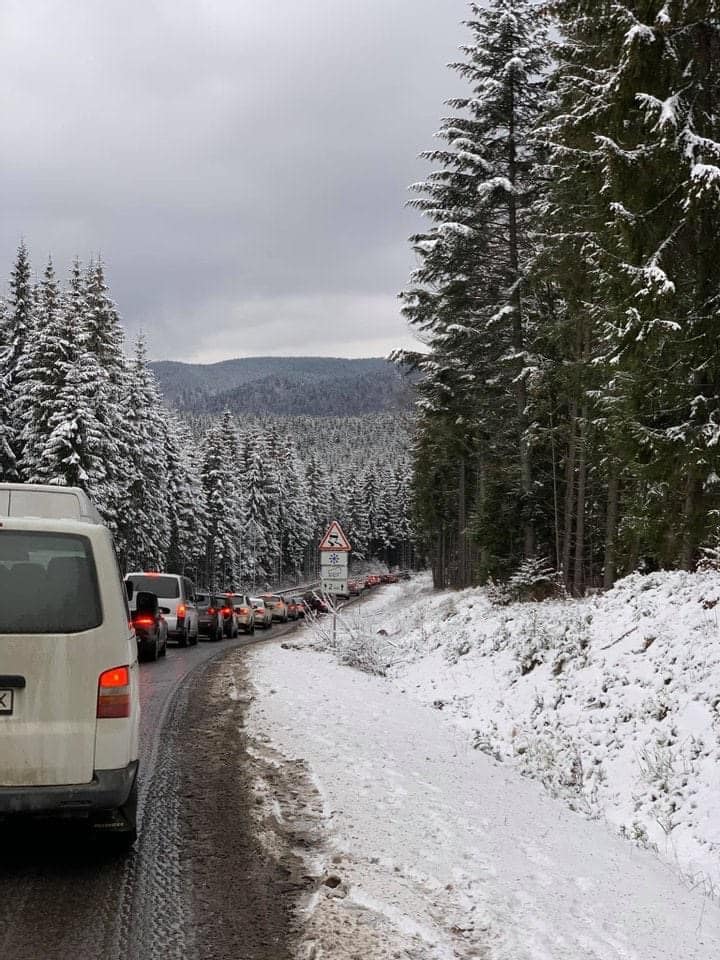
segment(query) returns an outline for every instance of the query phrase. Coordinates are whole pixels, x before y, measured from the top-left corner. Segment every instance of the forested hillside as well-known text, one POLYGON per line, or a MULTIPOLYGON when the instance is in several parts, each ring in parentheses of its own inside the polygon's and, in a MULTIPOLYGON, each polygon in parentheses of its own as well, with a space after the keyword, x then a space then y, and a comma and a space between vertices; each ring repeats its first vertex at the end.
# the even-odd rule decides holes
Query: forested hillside
POLYGON ((187 573, 204 586, 224 588, 259 585, 315 572, 319 536, 334 516, 346 525, 357 558, 377 558, 396 563, 410 560, 408 422, 402 415, 331 419, 235 417, 228 410, 220 416, 182 417, 165 405, 139 338, 131 358, 125 357, 122 325, 106 284, 102 262, 74 263, 65 286, 58 281, 51 261, 40 282, 35 284, 27 248, 21 243, 8 285, 9 295, 0 305, 0 481, 79 485, 89 493, 114 534, 124 569, 163 569, 187 573))
POLYGON ((411 375, 383 359, 362 359, 265 357, 236 359, 205 365, 160 361, 150 364, 164 395, 178 410, 200 414, 229 412, 252 415, 349 416, 409 409, 412 400, 411 375))
POLYGON ((523 0, 472 3, 461 60, 451 66, 467 82, 466 94, 449 102, 436 147, 425 154, 433 169, 414 189, 413 205, 426 217, 427 227, 411 239, 419 264, 403 294, 405 314, 431 352, 398 355, 425 375, 419 391, 420 434, 415 451, 415 514, 420 535, 433 558, 436 585, 461 585, 509 575, 524 563, 524 576, 555 569, 571 592, 612 583, 620 572, 660 566, 690 568, 719 542, 720 440, 720 6, 716 0, 594 0, 556 0, 545 5, 523 0))

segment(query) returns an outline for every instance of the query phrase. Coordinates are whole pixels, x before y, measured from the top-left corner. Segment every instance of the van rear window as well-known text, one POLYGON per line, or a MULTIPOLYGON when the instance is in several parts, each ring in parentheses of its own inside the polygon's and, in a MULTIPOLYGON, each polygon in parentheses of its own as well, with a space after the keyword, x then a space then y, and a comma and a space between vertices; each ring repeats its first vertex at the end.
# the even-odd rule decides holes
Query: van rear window
POLYGON ((0 530, 0 634, 33 634, 76 633, 101 626, 102 614, 96 569, 90 543, 87 538, 71 534, 0 530))
POLYGON ((134 593, 143 592, 149 592, 155 594, 158 598, 167 599, 175 599, 180 596, 179 587, 179 580, 175 577, 146 575, 144 576, 131 576, 127 578, 133 585, 134 593))

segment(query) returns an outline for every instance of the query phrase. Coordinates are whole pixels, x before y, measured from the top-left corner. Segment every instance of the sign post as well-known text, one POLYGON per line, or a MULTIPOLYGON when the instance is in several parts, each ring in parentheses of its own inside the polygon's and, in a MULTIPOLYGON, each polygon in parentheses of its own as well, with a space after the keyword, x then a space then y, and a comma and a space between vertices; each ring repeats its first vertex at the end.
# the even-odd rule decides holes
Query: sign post
POLYGON ((326 532, 319 545, 320 559, 321 588, 323 592, 334 595, 348 596, 348 562, 351 546, 339 523, 334 520, 326 532))

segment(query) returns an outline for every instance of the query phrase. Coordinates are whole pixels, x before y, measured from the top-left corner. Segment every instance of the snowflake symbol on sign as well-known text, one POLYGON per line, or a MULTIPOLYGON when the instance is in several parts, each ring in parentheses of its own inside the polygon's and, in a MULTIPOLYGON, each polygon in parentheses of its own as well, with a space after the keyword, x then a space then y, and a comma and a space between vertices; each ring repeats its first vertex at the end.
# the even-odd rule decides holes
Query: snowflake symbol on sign
POLYGON ((332 553, 329 557, 329 563, 334 565, 339 563, 339 557, 337 553, 332 553))

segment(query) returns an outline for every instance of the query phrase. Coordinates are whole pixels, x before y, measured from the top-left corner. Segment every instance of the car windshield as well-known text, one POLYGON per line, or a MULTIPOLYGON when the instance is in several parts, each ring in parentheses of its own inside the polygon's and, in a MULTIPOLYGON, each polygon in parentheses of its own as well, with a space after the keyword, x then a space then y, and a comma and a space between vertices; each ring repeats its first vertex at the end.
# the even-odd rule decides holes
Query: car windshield
POLYGON ((263 607, 264 605, 264 601, 258 598, 251 598, 251 603, 256 607, 263 607))
POLYGON ((196 594, 195 601, 198 605, 203 605, 203 606, 208 604, 210 599, 208 594, 196 594))
POLYGON ((147 592, 154 593, 157 597, 165 599, 175 599, 180 596, 178 579, 174 577, 157 575, 134 575, 127 578, 133 585, 134 593, 143 592, 147 592))
POLYGON ((77 535, 28 531, 0 531, 0 634, 62 634, 82 632, 100 626, 103 618, 94 559, 89 540, 77 535))

